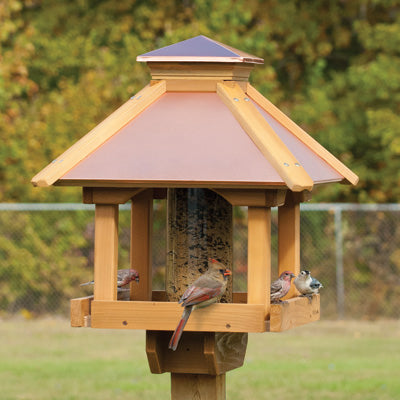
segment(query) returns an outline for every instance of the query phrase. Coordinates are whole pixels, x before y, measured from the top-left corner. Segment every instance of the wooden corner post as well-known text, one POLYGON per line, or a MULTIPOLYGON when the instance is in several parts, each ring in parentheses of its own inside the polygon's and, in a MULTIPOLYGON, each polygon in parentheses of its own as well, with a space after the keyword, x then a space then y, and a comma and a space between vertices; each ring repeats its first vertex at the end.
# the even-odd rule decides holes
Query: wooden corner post
POLYGON ((118 259, 118 204, 96 204, 95 211, 95 215, 94 272, 94 300, 117 300, 117 281, 118 259))
MULTIPOLYGON (((300 205, 299 196, 297 196, 292 192, 288 190, 286 197, 286 201, 284 205, 278 208, 278 265, 279 275, 286 270, 289 270, 297 276, 300 272, 300 205)), ((299 294, 292 283, 289 293, 283 298, 286 299, 291 298, 299 294)))
POLYGON ((266 319, 269 312, 270 304, 270 295, 269 291, 271 276, 271 209, 268 207, 248 207, 248 298, 248 304, 264 304, 264 314, 266 319))
POLYGON ((140 285, 137 285, 135 281, 131 283, 130 299, 135 300, 150 301, 152 294, 152 265, 151 254, 152 244, 151 240, 152 232, 153 208, 153 189, 148 189, 138 194, 132 198, 131 213, 131 254, 130 252, 131 267, 138 271, 140 278, 140 285))

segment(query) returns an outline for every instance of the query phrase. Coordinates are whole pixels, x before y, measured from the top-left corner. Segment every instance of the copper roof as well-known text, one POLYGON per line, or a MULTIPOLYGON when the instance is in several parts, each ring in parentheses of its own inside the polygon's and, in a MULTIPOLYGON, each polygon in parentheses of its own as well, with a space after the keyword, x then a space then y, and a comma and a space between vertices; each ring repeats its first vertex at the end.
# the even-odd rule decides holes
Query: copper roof
MULTIPOLYGON (((296 191, 311 190, 315 184, 337 182, 358 183, 358 177, 247 82, 233 77, 229 80, 211 75, 199 78, 195 69, 193 75, 154 80, 67 150, 33 178, 32 182, 35 186, 64 185, 90 186, 163 187, 260 188, 282 187, 296 191)), ((208 61, 212 58, 223 62, 258 62, 262 60, 204 37, 200 36, 137 57, 142 61, 170 60, 177 56, 181 61, 186 57, 194 57, 199 61, 208 61)))
POLYGON ((138 184, 152 182, 156 185, 165 182, 186 184, 195 183, 223 183, 262 184, 268 182, 284 186, 282 178, 275 171, 246 134, 216 93, 166 93, 154 103, 100 147, 62 177, 60 181, 80 180, 123 181, 138 184))
MULTIPOLYGON (((64 185, 78 181, 120 182, 131 183, 138 186, 152 182, 155 186, 167 183, 176 185, 205 184, 203 185, 224 184, 262 186, 267 185, 284 186, 285 182, 261 153, 216 93, 165 93, 142 113, 108 140, 105 144, 89 155, 59 179, 64 185)), ((300 161, 306 165, 305 169, 316 184, 342 180, 343 176, 338 173, 262 109, 258 107, 261 113, 281 139, 300 161)))
POLYGON ((147 62, 202 62, 249 63, 264 64, 263 59, 236 49, 218 42, 202 35, 180 42, 138 56, 136 61, 147 62))

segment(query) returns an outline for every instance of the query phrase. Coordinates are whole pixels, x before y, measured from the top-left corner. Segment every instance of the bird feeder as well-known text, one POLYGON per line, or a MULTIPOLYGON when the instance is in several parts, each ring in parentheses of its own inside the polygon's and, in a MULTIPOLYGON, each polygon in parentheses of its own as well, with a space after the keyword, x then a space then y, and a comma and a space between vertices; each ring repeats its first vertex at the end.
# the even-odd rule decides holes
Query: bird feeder
POLYGON ((84 203, 95 204, 94 296, 71 300, 71 325, 101 328, 146 330, 146 349, 151 372, 172 372, 172 399, 191 398, 194 389, 207 398, 225 399, 225 372, 243 364, 248 332, 278 332, 317 320, 320 315, 319 294, 310 299, 300 297, 292 287, 285 302, 270 305, 271 261, 271 207, 278 206, 278 273, 288 269, 297 275, 300 271, 300 203, 309 199, 315 185, 338 182, 356 185, 358 177, 261 94, 247 81, 254 65, 264 63, 261 59, 202 36, 194 38, 138 56, 136 61, 147 62, 152 76, 150 83, 34 177, 31 182, 36 186, 82 186, 84 203), (187 324, 177 351, 168 350, 168 341, 183 311, 177 301, 185 288, 204 270, 208 256, 218 258, 228 266, 232 264, 232 206, 248 206, 248 248, 247 293, 232 293, 230 284, 223 302, 193 312, 187 324), (152 291, 151 239, 153 199, 168 198, 168 232, 167 279, 165 291, 152 291), (131 266, 140 272, 140 285, 132 284, 129 301, 118 300, 116 279, 118 266, 118 205, 131 201, 131 266))

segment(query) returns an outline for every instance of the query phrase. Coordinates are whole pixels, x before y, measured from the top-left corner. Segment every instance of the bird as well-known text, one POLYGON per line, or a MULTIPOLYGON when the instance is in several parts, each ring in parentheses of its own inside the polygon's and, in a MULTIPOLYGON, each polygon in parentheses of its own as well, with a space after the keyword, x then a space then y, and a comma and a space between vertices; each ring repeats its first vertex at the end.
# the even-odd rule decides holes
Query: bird
MULTIPOLYGON (((122 269, 118 270, 117 277, 117 287, 119 288, 123 287, 127 285, 132 281, 137 281, 135 282, 139 283, 139 274, 136 270, 131 268, 132 269, 122 269)), ((94 280, 88 282, 80 284, 80 286, 92 285, 94 284, 94 280)))
POLYGON ((274 281, 271 285, 270 294, 270 298, 271 302, 277 302, 288 293, 291 286, 291 279, 295 277, 295 276, 292 272, 288 271, 283 271, 285 272, 282 272, 278 279, 274 281))
POLYGON ((306 270, 302 270, 299 275, 295 278, 294 283, 297 289, 302 295, 307 296, 319 293, 320 288, 323 288, 323 285, 316 279, 312 277, 310 271, 306 270))
POLYGON ((231 275, 231 271, 220 262, 214 259, 209 259, 208 264, 208 270, 188 287, 181 297, 178 303, 182 305, 184 309, 182 316, 169 342, 169 349, 175 351, 177 347, 184 328, 193 309, 198 308, 205 307, 213 303, 217 302, 220 297, 224 294, 227 284, 227 278, 231 275))

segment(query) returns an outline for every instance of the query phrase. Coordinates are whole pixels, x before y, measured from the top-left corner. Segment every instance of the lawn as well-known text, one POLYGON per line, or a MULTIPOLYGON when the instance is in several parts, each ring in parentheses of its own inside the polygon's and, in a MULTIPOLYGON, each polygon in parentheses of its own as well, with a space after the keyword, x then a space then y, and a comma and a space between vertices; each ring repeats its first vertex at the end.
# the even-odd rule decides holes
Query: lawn
MULTIPOLYGON (((384 400, 400 399, 400 321, 361 322, 349 321, 322 321, 279 334, 251 334, 244 366, 227 374, 227 396, 228 400, 261 399, 297 400, 302 399, 384 400)), ((93 399, 98 400, 117 398, 148 400, 154 399, 161 400, 170 398, 170 374, 153 375, 149 372, 144 347, 144 331, 99 330, 83 328, 70 328, 68 320, 53 318, 30 320, 14 318, 0 320, 0 400, 24 399, 41 400, 93 399)))

